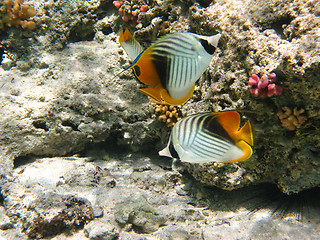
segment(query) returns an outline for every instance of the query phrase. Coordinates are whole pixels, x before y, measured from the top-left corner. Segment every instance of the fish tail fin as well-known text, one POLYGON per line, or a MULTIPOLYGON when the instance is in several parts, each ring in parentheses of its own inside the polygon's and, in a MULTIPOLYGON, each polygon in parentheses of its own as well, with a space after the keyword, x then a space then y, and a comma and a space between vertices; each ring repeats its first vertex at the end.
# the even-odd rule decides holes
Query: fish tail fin
POLYGON ((140 54, 142 51, 143 53, 143 49, 139 43, 133 36, 127 28, 125 30, 120 33, 119 40, 120 45, 121 45, 126 52, 128 56, 129 56, 131 60, 135 60, 140 54))
POLYGON ((217 47, 218 45, 219 40, 221 36, 221 34, 216 34, 216 35, 209 37, 208 41, 212 46, 217 47))
POLYGON ((170 152, 169 147, 168 145, 167 147, 166 147, 162 150, 158 152, 159 156, 162 156, 169 157, 173 158, 170 152))
POLYGON ((253 146, 254 142, 254 129, 252 124, 250 120, 248 120, 241 129, 240 129, 238 134, 239 138, 251 146, 253 146))

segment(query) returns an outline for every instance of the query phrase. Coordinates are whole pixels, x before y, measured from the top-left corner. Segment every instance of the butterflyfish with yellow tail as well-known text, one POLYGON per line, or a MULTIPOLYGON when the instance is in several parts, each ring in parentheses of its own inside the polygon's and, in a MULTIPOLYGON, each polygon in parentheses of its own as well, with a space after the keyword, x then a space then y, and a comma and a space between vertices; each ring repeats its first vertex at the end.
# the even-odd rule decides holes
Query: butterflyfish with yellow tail
POLYGON ((225 111, 227 112, 207 113, 202 113, 189 116, 181 119, 173 127, 167 147, 158 153, 159 155, 179 159, 183 162, 196 163, 223 162, 234 162, 243 161, 249 159, 253 152, 252 147, 254 143, 254 129, 252 124, 249 119, 240 129, 240 114, 236 111, 225 111))
POLYGON ((220 38, 220 34, 212 36, 203 36, 188 32, 182 33, 176 33, 168 34, 162 37, 145 50, 143 52, 141 46, 134 38, 127 28, 120 34, 119 41, 133 62, 128 69, 133 69, 134 74, 141 83, 152 87, 139 89, 140 91, 158 102, 171 105, 182 105, 192 96, 194 89, 195 83, 209 66, 214 52, 217 47, 220 38))

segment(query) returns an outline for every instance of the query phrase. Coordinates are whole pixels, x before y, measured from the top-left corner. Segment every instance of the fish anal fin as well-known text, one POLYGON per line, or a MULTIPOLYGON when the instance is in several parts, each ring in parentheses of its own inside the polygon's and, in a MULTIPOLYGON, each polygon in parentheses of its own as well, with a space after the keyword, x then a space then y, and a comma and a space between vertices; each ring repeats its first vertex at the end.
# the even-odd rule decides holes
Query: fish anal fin
POLYGON ((224 161, 230 163, 243 161, 247 160, 252 156, 253 152, 253 151, 250 145, 247 143, 243 141, 241 141, 237 143, 237 146, 241 148, 243 151, 244 152, 243 156, 237 159, 236 159, 229 161, 224 161))
POLYGON ((138 90, 150 97, 161 103, 164 101, 161 98, 160 92, 162 88, 163 89, 161 85, 158 85, 153 87, 140 89, 138 90))
POLYGON ((160 94, 161 94, 161 96, 162 100, 166 102, 167 104, 175 106, 179 105, 183 105, 185 103, 192 97, 194 90, 194 86, 193 86, 185 97, 181 99, 176 100, 171 97, 165 89, 162 90, 160 94))
POLYGON ((239 131, 238 134, 238 138, 242 140, 251 146, 253 146, 254 142, 254 131, 253 126, 250 120, 249 119, 239 131))

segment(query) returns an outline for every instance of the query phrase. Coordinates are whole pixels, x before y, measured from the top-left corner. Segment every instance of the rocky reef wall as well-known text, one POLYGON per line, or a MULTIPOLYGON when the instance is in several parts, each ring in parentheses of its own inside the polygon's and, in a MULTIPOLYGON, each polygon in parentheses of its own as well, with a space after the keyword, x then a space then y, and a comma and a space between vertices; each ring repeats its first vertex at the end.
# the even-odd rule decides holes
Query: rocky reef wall
MULTIPOLYGON (((147 97, 138 91, 139 85, 130 71, 114 76, 129 65, 130 61, 117 41, 117 33, 126 26, 145 48, 157 38, 168 33, 188 31, 204 35, 222 34, 218 48, 207 71, 196 84, 194 95, 186 104, 176 108, 182 117, 196 112, 244 109, 243 115, 254 123, 256 138, 253 157, 249 161, 237 163, 185 164, 181 166, 196 179, 207 184, 230 190, 264 182, 275 183, 283 193, 290 194, 320 186, 320 133, 319 129, 320 63, 320 4, 316 1, 226 1, 149 1, 124 1, 120 5, 106 0, 74 1, 21 1, 36 10, 36 14, 26 20, 37 25, 31 29, 8 25, 8 18, 0 18, 1 24, 0 33, 2 58, 0 72, 0 159, 0 171, 2 178, 2 193, 7 209, 26 197, 11 198, 15 188, 10 188, 19 174, 16 169, 29 158, 69 156, 83 153, 88 147, 100 144, 109 152, 155 154, 166 144, 171 128, 158 119, 155 105, 150 103, 147 97), (282 94, 270 96, 253 95, 254 87, 247 84, 254 73, 261 78, 275 72, 275 84, 282 87, 282 94)), ((80 214, 74 220, 70 221, 62 215, 52 215, 53 221, 64 228, 86 224, 94 215, 92 205, 81 198, 69 204, 68 192, 64 195, 53 195, 58 203, 62 198, 80 214)), ((126 213, 117 212, 118 222, 127 225, 136 225, 148 232, 164 224, 163 216, 158 216, 156 209, 150 207, 154 213, 155 226, 148 226, 126 219, 126 213)), ((30 237, 51 235, 28 225, 39 220, 43 226, 47 226, 33 215, 32 220, 22 223, 30 237)), ((10 13, 1 2, 1 13, 5 15, 10 13)), ((109 230, 111 236, 117 236, 117 231, 109 230)), ((18 214, 25 215, 23 205, 18 214)), ((94 234, 94 230, 87 226, 89 234, 94 234)), ((58 212, 65 208, 57 204, 58 212)), ((70 164, 64 160, 60 164, 70 164)), ((37 209, 38 213, 42 214, 42 209, 37 209)))

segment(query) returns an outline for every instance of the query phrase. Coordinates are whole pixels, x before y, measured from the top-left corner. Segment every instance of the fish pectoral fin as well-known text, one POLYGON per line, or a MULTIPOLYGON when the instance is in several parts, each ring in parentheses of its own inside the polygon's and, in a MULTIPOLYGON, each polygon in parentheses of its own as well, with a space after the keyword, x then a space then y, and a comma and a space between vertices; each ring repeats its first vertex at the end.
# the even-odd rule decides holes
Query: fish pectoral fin
POLYGON ((239 139, 243 140, 245 142, 251 146, 253 146, 254 142, 254 133, 253 126, 250 120, 249 119, 239 131, 238 135, 239 139))
POLYGON ((154 99, 159 102, 163 102, 163 100, 161 98, 160 91, 163 89, 161 85, 158 85, 153 87, 140 89, 138 90, 140 91, 153 99, 154 99))
POLYGON ((181 99, 176 100, 171 97, 167 91, 168 90, 162 89, 160 93, 161 95, 162 100, 166 102, 167 104, 175 106, 179 105, 183 105, 185 103, 192 97, 194 90, 195 86, 193 84, 193 86, 185 97, 181 99))

